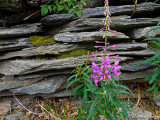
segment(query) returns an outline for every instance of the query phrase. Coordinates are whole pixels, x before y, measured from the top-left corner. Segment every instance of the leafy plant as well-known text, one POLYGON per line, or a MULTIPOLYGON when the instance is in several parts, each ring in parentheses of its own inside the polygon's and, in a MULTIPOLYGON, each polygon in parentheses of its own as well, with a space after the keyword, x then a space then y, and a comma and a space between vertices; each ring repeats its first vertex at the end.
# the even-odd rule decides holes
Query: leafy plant
POLYGON ((96 88, 94 84, 91 82, 89 74, 90 74, 90 72, 87 67, 84 67, 84 64, 79 65, 81 66, 77 66, 77 67, 74 71, 73 69, 74 75, 72 75, 69 79, 68 77, 67 84, 68 82, 67 89, 72 85, 75 85, 76 86, 72 92, 71 95, 72 97, 74 94, 74 98, 78 98, 82 97, 82 105, 84 105, 88 99, 88 95, 91 99, 91 96, 93 99, 93 96, 90 91, 87 91, 87 89, 92 88, 96 88))
MULTIPOLYGON (((156 37, 152 38, 148 38, 144 40, 147 41, 148 41, 149 48, 147 48, 155 52, 155 55, 137 64, 140 64, 151 63, 157 66, 157 69, 152 73, 145 78, 145 80, 149 81, 149 84, 153 86, 147 90, 149 91, 153 91, 154 93, 154 98, 155 100, 158 91, 160 87, 160 37, 156 37)), ((148 31, 147 34, 151 32, 152 31, 158 30, 159 29, 160 31, 160 20, 157 26, 157 27, 154 28, 148 31)))
MULTIPOLYGON (((49 14, 47 13, 53 13, 51 12, 56 13, 76 13, 80 18, 81 14, 82 5, 77 3, 79 2, 76 0, 52 0, 52 4, 50 5, 45 4, 41 5, 41 12, 42 16, 49 14)), ((85 4, 85 0, 80 0, 80 3, 84 4, 85 4)))
POLYGON ((82 105, 85 105, 85 107, 81 108, 78 118, 79 119, 92 119, 97 120, 101 119, 112 120, 128 119, 128 116, 127 111, 130 111, 130 105, 133 103, 129 102, 122 102, 118 97, 119 94, 127 94, 131 95, 131 91, 125 86, 118 84, 118 79, 120 74, 119 69, 121 68, 119 64, 119 61, 116 60, 113 65, 111 64, 109 55, 101 61, 96 63, 94 61, 92 62, 91 73, 90 77, 89 76, 90 72, 88 71, 87 67, 82 67, 82 65, 76 68, 75 73, 75 74, 68 79, 68 84, 67 89, 71 84, 75 83, 79 84, 73 89, 72 96, 75 92, 75 97, 79 96, 78 97, 82 96, 82 105), (94 81, 94 84, 92 83, 90 78, 91 77, 94 81), (74 79, 71 81, 69 80, 74 79))
MULTIPOLYGON (((82 65, 78 67, 74 70, 74 75, 69 78, 67 82, 68 82, 68 84, 67 88, 71 86, 74 83, 76 83, 76 87, 73 90, 72 95, 75 95, 75 97, 81 97, 82 95, 82 102, 83 108, 79 107, 78 118, 77 116, 76 120, 81 120, 79 119, 86 120, 120 120, 129 119, 128 116, 127 111, 130 111, 130 106, 133 103, 129 102, 124 102, 122 101, 117 97, 121 94, 127 94, 131 95, 131 92, 128 87, 121 85, 118 80, 121 74, 121 72, 119 71, 121 67, 118 60, 112 61, 111 60, 112 56, 106 54, 107 47, 107 30, 109 29, 110 21, 111 23, 110 18, 109 5, 108 0, 105 0, 105 12, 104 12, 106 16, 105 20, 104 20, 106 27, 101 29, 100 31, 101 31, 105 30, 106 32, 104 36, 105 38, 105 44, 104 51, 101 52, 102 56, 96 54, 92 54, 95 56, 95 60, 92 62, 92 66, 87 68, 82 65), (94 84, 90 81, 94 80, 94 84)), ((111 46, 114 47, 118 47, 115 45, 111 46)), ((116 58, 116 55, 112 57, 116 58)))

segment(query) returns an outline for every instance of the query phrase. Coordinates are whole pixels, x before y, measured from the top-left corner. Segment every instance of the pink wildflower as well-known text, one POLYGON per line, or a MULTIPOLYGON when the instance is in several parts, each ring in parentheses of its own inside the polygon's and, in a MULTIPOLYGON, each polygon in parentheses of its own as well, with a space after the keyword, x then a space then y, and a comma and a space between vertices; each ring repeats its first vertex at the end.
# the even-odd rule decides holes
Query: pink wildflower
POLYGON ((102 65, 103 69, 105 67, 111 68, 110 61, 109 59, 104 60, 106 61, 102 61, 102 65))
POLYGON ((119 64, 119 62, 120 61, 116 60, 112 68, 111 67, 111 72, 114 73, 115 76, 117 76, 121 74, 121 72, 119 72, 119 71, 121 67, 119 64))

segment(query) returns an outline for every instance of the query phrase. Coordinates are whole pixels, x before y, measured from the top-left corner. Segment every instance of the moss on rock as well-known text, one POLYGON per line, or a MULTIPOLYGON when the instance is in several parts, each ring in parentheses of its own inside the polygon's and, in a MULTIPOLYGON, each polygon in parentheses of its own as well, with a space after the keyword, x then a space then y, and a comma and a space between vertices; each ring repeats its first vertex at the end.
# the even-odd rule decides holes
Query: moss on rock
POLYGON ((30 37, 29 38, 29 39, 32 43, 34 46, 48 43, 54 43, 56 41, 52 38, 49 38, 41 36, 32 36, 30 37))
POLYGON ((78 56, 87 55, 87 54, 89 50, 83 49, 77 49, 79 50, 75 50, 71 52, 57 56, 57 59, 61 59, 69 57, 78 56))

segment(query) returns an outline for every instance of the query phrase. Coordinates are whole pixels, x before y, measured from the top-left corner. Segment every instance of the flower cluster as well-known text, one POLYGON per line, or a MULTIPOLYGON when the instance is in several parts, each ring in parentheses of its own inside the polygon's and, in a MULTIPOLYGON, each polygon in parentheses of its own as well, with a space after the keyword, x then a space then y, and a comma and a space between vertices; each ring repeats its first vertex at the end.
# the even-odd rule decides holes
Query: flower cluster
POLYGON ((119 78, 119 75, 122 73, 119 71, 121 67, 119 64, 119 61, 117 60, 116 59, 113 65, 111 65, 110 58, 111 57, 106 57, 106 59, 101 61, 101 62, 100 64, 96 64, 93 60, 92 64, 92 68, 91 68, 93 73, 91 74, 91 78, 95 79, 94 80, 94 84, 97 85, 98 82, 103 80, 104 81, 108 82, 109 81, 110 81, 112 76, 114 76, 114 79, 119 78))

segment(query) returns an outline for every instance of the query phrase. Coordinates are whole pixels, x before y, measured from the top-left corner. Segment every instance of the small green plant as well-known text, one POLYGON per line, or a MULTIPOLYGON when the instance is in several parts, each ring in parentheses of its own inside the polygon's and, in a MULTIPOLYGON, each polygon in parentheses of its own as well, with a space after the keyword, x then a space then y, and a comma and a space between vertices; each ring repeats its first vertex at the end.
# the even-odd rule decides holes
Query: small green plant
MULTIPOLYGON (((45 4, 41 5, 41 12, 42 16, 49 14, 47 13, 53 13, 51 12, 56 13, 76 13, 79 17, 81 16, 81 12, 82 6, 81 4, 78 4, 78 0, 52 0, 52 4, 50 5, 45 4)), ((80 0, 80 3, 85 4, 85 0, 80 0)))
POLYGON ((74 94, 74 98, 78 98, 82 97, 82 105, 84 105, 88 99, 88 97, 90 98, 92 97, 93 99, 93 96, 90 91, 87 91, 87 89, 91 87, 94 88, 95 88, 95 85, 91 82, 89 74, 90 74, 90 72, 87 67, 84 66, 84 64, 80 64, 82 65, 76 67, 76 69, 72 71, 75 74, 73 75, 69 78, 68 77, 67 84, 68 82, 67 89, 72 85, 73 87, 73 85, 76 86, 72 92, 71 95, 72 97, 74 94))
POLYGON ((128 116, 127 111, 130 111, 130 106, 133 103, 125 101, 127 102, 122 101, 117 97, 121 94, 127 94, 131 95, 131 91, 125 86, 119 84, 118 81, 119 75, 121 74, 119 71, 120 68, 119 61, 116 60, 112 66, 112 63, 114 62, 110 62, 110 58, 108 55, 107 57, 103 59, 103 60, 96 63, 93 60, 92 64, 91 69, 82 66, 82 65, 78 67, 74 70, 75 74, 68 79, 68 83, 67 88, 73 84, 76 83, 76 87, 73 89, 72 94, 73 96, 74 94, 76 98, 82 96, 82 104, 83 108, 79 108, 79 115, 77 118, 78 120, 81 119, 88 120, 86 119, 93 120, 98 120, 102 119, 109 120, 120 120, 129 119, 128 116), (91 77, 94 81, 94 85, 91 81, 91 77))
MULTIPOLYGON (((160 37, 157 37, 153 38, 148 38, 143 41, 148 41, 149 48, 147 48, 155 52, 155 55, 139 63, 138 62, 138 66, 140 64, 151 63, 157 66, 157 69, 152 73, 145 78, 145 80, 149 81, 149 84, 153 86, 147 90, 149 91, 153 91, 154 93, 154 99, 155 99, 157 94, 160 87, 160 37)), ((157 26, 157 27, 154 28, 148 31, 147 34, 152 31, 158 30, 159 29, 160 31, 160 20, 157 26)))

